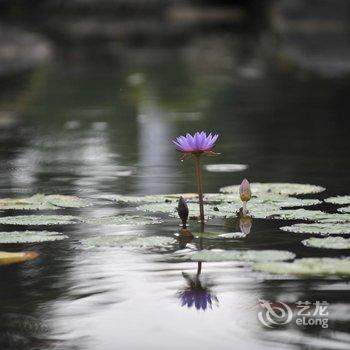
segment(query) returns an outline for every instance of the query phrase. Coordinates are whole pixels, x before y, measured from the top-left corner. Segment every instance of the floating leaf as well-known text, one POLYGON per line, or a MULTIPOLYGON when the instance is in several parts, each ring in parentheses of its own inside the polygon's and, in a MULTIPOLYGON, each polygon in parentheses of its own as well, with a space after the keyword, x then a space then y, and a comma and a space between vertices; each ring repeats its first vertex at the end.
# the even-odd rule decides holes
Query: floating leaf
POLYGON ((334 249, 350 249, 350 240, 349 238, 337 237, 317 238, 313 237, 306 240, 301 241, 305 246, 317 248, 334 249))
MULTIPOLYGON (((223 206, 205 204, 204 207, 205 216, 210 218, 213 217, 231 217, 236 216, 236 212, 237 212, 240 206, 238 205, 221 205, 223 206)), ((165 213, 173 217, 177 217, 178 216, 175 203, 151 203, 145 204, 137 207, 138 210, 150 212, 155 213, 165 213)), ((197 203, 188 203, 189 213, 189 219, 198 218, 199 214, 199 207, 197 203)))
POLYGON ((6 265, 23 262, 25 261, 32 260, 38 257, 40 255, 36 252, 32 251, 27 251, 29 252, 0 252, 0 265, 6 265))
POLYGON ((84 221, 89 224, 100 225, 128 225, 133 226, 153 224, 157 224, 162 222, 162 220, 158 218, 154 217, 139 216, 133 215, 121 215, 117 216, 108 216, 96 218, 89 218, 84 221))
POLYGON ((205 232, 201 233, 196 233, 192 234, 197 238, 212 239, 235 239, 244 238, 246 235, 244 233, 240 232, 222 233, 208 232, 205 232))
POLYGON ((88 206, 90 204, 89 202, 85 200, 75 196, 65 195, 45 195, 45 200, 49 203, 57 207, 70 208, 79 208, 88 206))
POLYGON ((342 207, 338 209, 339 212, 344 213, 350 213, 350 206, 346 206, 348 207, 342 207))
POLYGON ((81 222, 81 219, 77 217, 68 215, 22 215, 20 216, 14 216, 0 217, 0 224, 9 225, 60 225, 73 224, 81 222))
POLYGON ((0 209, 25 210, 53 210, 61 208, 73 208, 86 207, 89 203, 82 199, 75 196, 59 195, 51 195, 37 194, 27 198, 6 198, 0 199, 0 209))
POLYGON ((241 232, 233 232, 229 233, 219 234, 219 236, 217 237, 228 239, 236 239, 243 238, 247 235, 245 233, 241 232))
POLYGON ((49 203, 44 200, 45 195, 37 195, 27 198, 17 198, 19 199, 6 198, 0 199, 0 209, 5 210, 52 210, 59 209, 59 208, 49 203))
MULTIPOLYGON (((298 207, 316 205, 321 203, 321 201, 317 199, 303 199, 273 194, 266 194, 257 198, 253 198, 249 201, 249 205, 269 205, 274 206, 279 208, 288 207, 298 207)), ((238 205, 242 205, 241 199, 240 199, 238 194, 208 193, 204 195, 204 201, 207 203, 234 203, 238 205)))
POLYGON ((257 271, 266 272, 274 274, 289 275, 295 275, 308 277, 313 276, 327 277, 329 276, 350 277, 350 259, 346 258, 302 258, 289 263, 287 262, 264 262, 255 264, 253 269, 257 271))
MULTIPOLYGON (((306 184, 284 183, 251 183, 250 185, 253 196, 258 196, 264 194, 291 195, 299 195, 304 194, 317 193, 321 192, 326 189, 320 186, 306 184)), ((234 186, 229 186, 221 188, 220 191, 224 193, 239 193, 239 185, 232 185, 234 186)))
POLYGON ((177 202, 181 196, 185 199, 190 199, 198 197, 198 194, 194 193, 185 193, 181 194, 166 194, 154 195, 138 196, 116 195, 103 195, 98 197, 98 198, 110 200, 119 203, 129 204, 152 203, 164 203, 177 202))
POLYGON ((81 243, 86 246, 91 247, 110 247, 133 248, 153 248, 169 246, 177 242, 174 238, 162 236, 148 236, 144 237, 138 236, 114 235, 104 236, 90 238, 82 240, 81 243))
POLYGON ((277 211, 268 218, 287 220, 305 220, 322 222, 326 223, 335 222, 333 223, 350 222, 350 215, 344 214, 337 214, 339 213, 332 214, 316 210, 295 209, 293 210, 281 210, 277 211))
POLYGON ((23 243, 35 243, 62 240, 69 237, 58 232, 38 231, 15 231, 13 232, 0 232, 0 244, 23 243))
POLYGON ((248 167, 248 165, 242 164, 211 164, 209 165, 205 165, 205 169, 210 172, 237 172, 246 170, 248 167))
POLYGON ((233 250, 229 251, 219 250, 203 250, 193 254, 190 260, 197 261, 215 262, 224 261, 280 261, 293 259, 296 255, 293 253, 288 251, 276 250, 233 250))
POLYGON ((280 228, 281 230, 289 232, 302 233, 319 234, 323 235, 344 234, 350 234, 350 224, 348 223, 300 223, 289 226, 285 226, 280 228))
POLYGON ((350 204, 350 195, 346 195, 342 196, 330 197, 324 200, 325 202, 329 203, 342 205, 346 204, 350 204))

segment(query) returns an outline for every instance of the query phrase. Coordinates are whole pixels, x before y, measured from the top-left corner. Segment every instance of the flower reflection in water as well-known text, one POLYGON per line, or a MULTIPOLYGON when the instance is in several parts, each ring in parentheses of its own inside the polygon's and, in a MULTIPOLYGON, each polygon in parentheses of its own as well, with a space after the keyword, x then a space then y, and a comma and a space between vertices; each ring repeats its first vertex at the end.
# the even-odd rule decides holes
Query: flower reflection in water
POLYGON ((193 276, 186 273, 181 273, 186 281, 186 287, 176 293, 181 302, 181 306, 186 306, 189 308, 194 307, 198 310, 203 310, 212 309, 212 305, 215 304, 217 307, 219 302, 217 297, 213 293, 211 290, 213 284, 209 282, 202 279, 200 275, 201 271, 201 262, 198 262, 198 267, 197 274, 193 276))
POLYGON ((247 215, 242 215, 244 214, 240 213, 239 218, 239 226, 240 230, 245 236, 249 234, 251 230, 252 226, 252 219, 251 217, 247 215))

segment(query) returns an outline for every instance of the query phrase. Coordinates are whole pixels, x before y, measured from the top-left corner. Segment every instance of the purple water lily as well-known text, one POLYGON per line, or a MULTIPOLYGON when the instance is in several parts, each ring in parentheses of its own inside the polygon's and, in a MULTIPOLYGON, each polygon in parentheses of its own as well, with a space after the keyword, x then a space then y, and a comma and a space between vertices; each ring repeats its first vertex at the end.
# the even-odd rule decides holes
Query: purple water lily
POLYGON ((188 133, 184 136, 180 136, 172 141, 176 146, 177 150, 184 154, 183 159, 190 157, 193 155, 195 156, 196 164, 197 192, 198 191, 200 214, 200 221, 204 223, 204 215, 203 194, 202 177, 200 161, 200 157, 202 154, 211 155, 219 155, 213 151, 216 142, 219 136, 218 134, 212 135, 212 133, 208 134, 203 131, 200 132, 196 132, 193 136, 188 133))
POLYGON ((183 153, 188 154, 188 153, 197 155, 202 153, 215 154, 213 151, 216 142, 219 136, 218 134, 212 135, 212 132, 208 135, 203 131, 201 132, 196 132, 193 136, 187 132, 186 136, 180 136, 176 138, 173 142, 175 144, 178 151, 183 153))

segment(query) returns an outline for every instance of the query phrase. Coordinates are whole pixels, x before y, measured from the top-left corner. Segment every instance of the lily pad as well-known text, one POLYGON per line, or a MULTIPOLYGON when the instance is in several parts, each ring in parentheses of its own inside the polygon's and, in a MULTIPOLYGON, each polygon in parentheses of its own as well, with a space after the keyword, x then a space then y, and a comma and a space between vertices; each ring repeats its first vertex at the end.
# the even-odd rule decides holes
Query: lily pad
POLYGON ((38 257, 40 255, 36 252, 30 251, 26 252, 0 252, 0 265, 7 265, 16 263, 20 263, 25 261, 32 260, 38 257))
POLYGON ((0 199, 0 209, 5 210, 5 209, 20 210, 53 210, 63 208, 75 208, 84 207, 90 204, 87 201, 75 196, 59 195, 51 195, 37 194, 31 197, 23 198, 6 198, 0 199))
POLYGON ((257 271, 266 272, 274 274, 287 275, 294 275, 306 277, 326 277, 330 276, 346 277, 350 277, 350 259, 346 258, 302 258, 289 263, 287 262, 264 262, 255 264, 253 269, 257 271))
MULTIPOLYGON (((254 197, 249 201, 249 205, 268 205, 275 206, 279 208, 288 207, 299 207, 315 205, 322 203, 317 199, 304 199, 273 194, 265 195, 258 197, 254 197)), ((238 194, 211 193, 206 193, 208 194, 204 194, 204 201, 211 204, 216 203, 234 203, 238 205, 242 205, 241 199, 240 199, 238 194)))
POLYGON ((129 204, 153 203, 164 203, 177 202, 181 196, 186 199, 198 198, 198 194, 194 193, 184 193, 182 194, 164 194, 154 195, 138 196, 116 195, 105 195, 99 196, 99 198, 114 201, 118 203, 129 204))
POLYGON ((156 248, 169 246, 177 242, 174 238, 163 236, 147 236, 143 237, 141 236, 111 235, 109 236, 103 236, 90 238, 82 240, 81 243, 86 246, 91 247, 109 247, 132 248, 156 248))
POLYGON ((40 231, 15 231, 13 232, 0 232, 0 244, 24 243, 36 243, 53 241, 62 240, 69 237, 58 232, 40 231))
POLYGON ((248 167, 248 165, 242 164, 208 164, 210 165, 205 165, 205 169, 210 172, 237 172, 246 170, 248 167))
POLYGON ((301 233, 305 233, 325 235, 346 234, 350 234, 350 223, 299 223, 289 226, 285 226, 280 228, 281 230, 289 232, 301 233))
POLYGON ((333 204, 340 204, 338 205, 350 204, 350 195, 346 195, 342 196, 330 197, 324 200, 325 202, 333 204))
POLYGON ((337 213, 333 214, 320 211, 316 210, 294 209, 292 210, 280 210, 271 215, 270 218, 285 220, 305 220, 321 222, 326 223, 331 223, 331 222, 335 223, 350 222, 350 215, 344 214, 339 214, 337 213))
POLYGON ((22 215, 20 216, 14 216, 0 217, 0 224, 7 225, 60 225, 75 224, 81 222, 81 219, 77 217, 68 215, 22 215))
POLYGON ((210 232, 205 232, 201 233, 196 233, 192 234, 197 238, 212 239, 235 239, 244 238, 246 235, 244 233, 240 232, 220 233, 210 232))
MULTIPOLYGON (((251 183, 250 185, 253 196, 257 196, 266 194, 289 195, 296 195, 316 193, 322 192, 326 189, 322 187, 314 185, 307 184, 285 183, 251 183)), ((220 192, 227 193, 239 193, 239 185, 231 185, 233 186, 228 186, 220 188, 220 192)))
POLYGON ((338 209, 339 212, 344 213, 350 213, 350 206, 346 206, 348 207, 342 207, 338 209))
POLYGON ((87 201, 88 200, 82 199, 76 196, 64 195, 46 195, 45 198, 47 202, 57 207, 68 208, 81 208, 87 206, 91 204, 87 201))
POLYGON ((203 250, 193 254, 191 257, 191 260, 196 261, 216 262, 223 261, 250 261, 254 262, 261 261, 282 261, 287 260, 294 259, 295 255, 294 253, 288 251, 276 250, 233 250, 229 251, 221 250, 203 250))
POLYGON ((317 238, 313 237, 306 240, 301 241, 305 246, 317 248, 332 249, 350 249, 350 240, 349 238, 337 237, 317 238))
POLYGON ((157 224, 162 222, 162 220, 158 218, 154 217, 150 217, 133 215, 121 215, 117 216, 108 216, 96 218, 89 218, 84 221, 89 224, 100 225, 126 225, 135 226, 153 224, 157 224))

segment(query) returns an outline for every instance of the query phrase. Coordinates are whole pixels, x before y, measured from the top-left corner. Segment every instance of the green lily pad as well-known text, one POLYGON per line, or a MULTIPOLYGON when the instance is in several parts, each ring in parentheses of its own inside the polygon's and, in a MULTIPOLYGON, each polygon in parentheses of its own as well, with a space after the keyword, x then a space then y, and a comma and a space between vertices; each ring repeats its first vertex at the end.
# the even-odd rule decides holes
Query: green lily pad
MULTIPOLYGON (((326 189, 320 186, 306 184, 284 183, 251 183, 250 185, 253 196, 257 196, 265 194, 290 195, 296 195, 316 193, 322 192, 326 189)), ((220 192, 227 193, 239 193, 239 185, 231 185, 233 186, 228 186, 220 188, 220 192)))
POLYGON ((14 216, 0 217, 0 224, 7 225, 58 225, 75 224, 81 222, 81 219, 77 217, 68 215, 22 215, 20 216, 14 216))
POLYGON ((116 195, 103 195, 98 198, 114 201, 118 203, 126 204, 130 204, 153 203, 170 203, 172 202, 177 203, 181 196, 186 199, 197 198, 199 196, 195 193, 185 193, 183 194, 164 194, 154 195, 138 196, 116 195))
POLYGON ((339 212, 344 213, 350 213, 350 206, 345 206, 347 207, 342 207, 338 209, 339 212))
POLYGON ((0 209, 4 210, 8 209, 15 210, 53 210, 63 208, 75 208, 84 207, 90 204, 88 202, 78 197, 73 196, 61 195, 51 195, 37 194, 31 197, 23 198, 6 198, 0 199, 0 209))
POLYGON ((337 237, 317 238, 313 237, 306 240, 301 241, 305 246, 317 248, 332 249, 350 249, 350 240, 349 238, 337 237))
POLYGON ((248 165, 242 164, 208 164, 210 165, 205 165, 205 169, 210 172, 237 172, 246 170, 248 167, 248 165))
POLYGON ((266 272, 274 274, 287 275, 294 275, 306 277, 332 277, 330 276, 346 277, 350 277, 350 259, 346 258, 302 258, 289 263, 287 262, 264 262, 258 263, 253 266, 253 269, 257 271, 266 272))
POLYGON ((0 199, 0 209, 3 210, 52 210, 59 209, 59 208, 52 204, 44 200, 44 196, 42 195, 37 195, 27 198, 17 198, 19 199, 6 198, 0 199))
MULTIPOLYGON (((177 203, 147 203, 149 204, 144 204, 136 208, 138 210, 155 213, 165 213, 173 217, 178 217, 177 210, 177 203)), ((225 217, 227 213, 226 212, 222 213, 217 210, 216 206, 204 205, 205 216, 214 217, 212 216, 221 217, 225 217)), ((189 212, 190 218, 199 216, 199 205, 196 203, 188 203, 189 212)))
MULTIPOLYGON (((317 199, 303 199, 273 194, 265 195, 258 197, 254 197, 249 201, 249 205, 265 205, 274 206, 279 208, 288 207, 299 207, 315 205, 322 203, 317 199)), ((204 194, 204 201, 211 204, 216 203, 233 203, 241 206, 242 204, 241 200, 238 194, 211 193, 206 193, 208 194, 204 194)))
POLYGON ((157 224, 162 222, 162 220, 158 218, 154 217, 150 217, 133 215, 120 215, 118 216, 108 216, 96 218, 91 218, 85 219, 85 223, 97 225, 128 225, 133 226, 153 224, 157 224))
POLYGON ((330 197, 324 200, 325 202, 333 204, 340 204, 338 205, 350 204, 350 195, 346 195, 342 196, 330 197))
POLYGON ((0 232, 0 244, 24 243, 36 243, 53 241, 62 240, 69 237, 58 232, 40 231, 15 231, 13 232, 0 232))
POLYGON ((84 199, 79 198, 79 197, 67 195, 46 195, 45 198, 47 202, 57 207, 68 208, 80 208, 85 207, 90 205, 90 203, 84 199))
POLYGON ((235 239, 244 238, 246 235, 244 233, 240 232, 234 232, 226 233, 205 232, 201 233, 196 233, 192 234, 197 238, 212 239, 235 239))
POLYGON ((281 230, 289 232, 302 233, 318 234, 323 235, 346 234, 350 234, 350 223, 299 223, 289 226, 285 226, 280 228, 281 230))
POLYGON ((170 246, 177 242, 174 238, 163 236, 144 236, 146 237, 138 236, 114 235, 104 236, 96 237, 85 239, 80 242, 87 247, 109 247, 132 248, 154 248, 165 247, 170 246))
POLYGON ((305 220, 321 222, 325 223, 329 223, 334 222, 334 223, 349 222, 350 220, 350 215, 344 214, 339 214, 337 213, 333 214, 320 211, 316 210, 294 209, 292 210, 280 210, 271 215, 270 218, 276 219, 287 220, 305 220))
POLYGON ((294 259, 295 255, 294 253, 288 251, 276 250, 233 250, 229 251, 217 250, 203 250, 193 254, 191 257, 191 260, 196 261, 216 262, 223 261, 245 261, 249 262, 264 261, 282 261, 287 260, 294 259))

